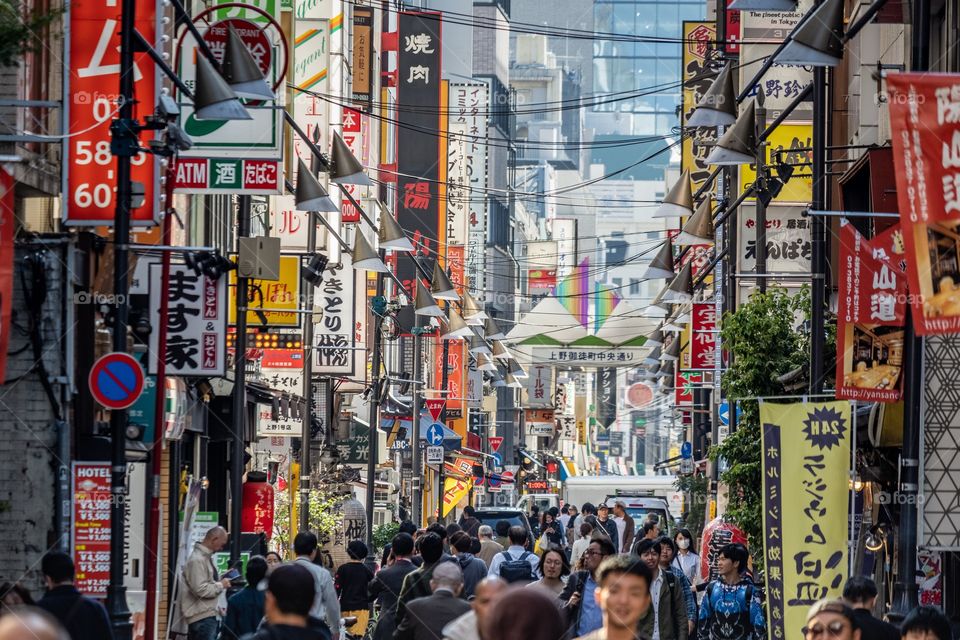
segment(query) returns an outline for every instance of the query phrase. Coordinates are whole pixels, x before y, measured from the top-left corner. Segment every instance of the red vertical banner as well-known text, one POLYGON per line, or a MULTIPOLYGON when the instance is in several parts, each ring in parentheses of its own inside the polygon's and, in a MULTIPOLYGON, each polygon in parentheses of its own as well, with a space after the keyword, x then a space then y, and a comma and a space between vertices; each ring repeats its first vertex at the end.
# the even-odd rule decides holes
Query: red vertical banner
POLYGON ((15 183, 12 175, 0 166, 0 385, 6 378, 6 367, 13 298, 14 241, 15 217, 15 183))
MULTIPOLYGON (((69 60, 66 93, 70 98, 65 108, 67 129, 63 207, 65 223, 69 225, 111 225, 114 219, 116 185, 116 159, 110 152, 110 123, 117 117, 119 84, 120 6, 115 2, 100 0, 78 0, 69 3, 69 60)), ((156 165, 154 155, 141 153, 132 159, 132 180, 142 184, 145 190, 144 204, 131 212, 132 225, 154 225, 157 216, 156 165)), ((156 100, 156 66, 146 53, 135 53, 134 73, 135 117, 152 114, 156 100)), ((136 0, 136 28, 148 42, 156 42, 156 0, 136 0)), ((141 146, 147 146, 147 133, 141 136, 141 146)))
POLYGON ((846 220, 842 220, 840 231, 840 259, 836 386, 838 399, 892 402, 899 400, 902 363, 905 313, 907 294, 903 236, 897 224, 871 240, 867 240, 846 220))
MULTIPOLYGON (((358 110, 344 107, 342 113, 342 136, 344 141, 356 158, 362 157, 363 114, 358 110)), ((342 223, 360 223, 360 213, 347 197, 343 197, 341 205, 342 223)), ((359 187, 355 185, 345 185, 346 189, 355 200, 359 201, 359 187)))
POLYGON ((888 99, 899 210, 907 259, 907 268, 914 325, 919 335, 952 334, 960 332, 960 200, 960 76, 953 74, 925 73, 898 73, 887 76, 888 99))
POLYGON ((693 303, 691 312, 690 363, 690 370, 713 370, 716 362, 716 333, 717 329, 716 316, 716 309, 714 303, 693 303))
POLYGON ((111 500, 111 472, 109 463, 87 462, 74 462, 72 468, 73 511, 72 516, 72 541, 71 545, 76 572, 74 583, 78 590, 85 595, 93 597, 106 597, 110 574, 111 500))
POLYGON ((704 379, 704 372, 682 371, 678 369, 675 372, 675 404, 678 406, 688 406, 693 404, 693 391, 694 387, 703 383, 704 379))

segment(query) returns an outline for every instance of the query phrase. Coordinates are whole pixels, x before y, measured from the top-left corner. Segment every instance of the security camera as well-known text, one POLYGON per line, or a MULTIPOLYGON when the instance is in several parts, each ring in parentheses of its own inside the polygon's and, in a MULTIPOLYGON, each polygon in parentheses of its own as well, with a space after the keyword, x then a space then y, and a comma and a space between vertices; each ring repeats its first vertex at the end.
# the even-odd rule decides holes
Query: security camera
POLYGON ((169 122, 166 129, 167 144, 175 146, 178 151, 187 151, 191 149, 193 145, 193 141, 191 137, 176 124, 169 122))
POLYGON ((169 121, 176 120, 180 115, 180 109, 176 102, 169 94, 164 93, 160 95, 156 108, 157 115, 169 121))

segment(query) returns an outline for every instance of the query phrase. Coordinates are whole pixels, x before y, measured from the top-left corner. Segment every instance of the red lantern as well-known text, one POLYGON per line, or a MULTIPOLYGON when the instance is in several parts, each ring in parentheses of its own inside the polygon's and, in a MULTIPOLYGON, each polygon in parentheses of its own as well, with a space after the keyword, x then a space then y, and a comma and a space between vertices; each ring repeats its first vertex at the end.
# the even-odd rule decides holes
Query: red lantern
POLYGON ((274 489, 266 480, 266 474, 251 471, 248 475, 248 480, 243 486, 241 529, 242 533, 264 533, 268 541, 272 536, 274 520, 274 489))
POLYGON ((735 525, 718 516, 704 527, 701 539, 700 551, 701 565, 701 576, 704 581, 715 580, 717 576, 717 561, 720 549, 728 543, 737 543, 747 546, 747 539, 745 533, 735 525))

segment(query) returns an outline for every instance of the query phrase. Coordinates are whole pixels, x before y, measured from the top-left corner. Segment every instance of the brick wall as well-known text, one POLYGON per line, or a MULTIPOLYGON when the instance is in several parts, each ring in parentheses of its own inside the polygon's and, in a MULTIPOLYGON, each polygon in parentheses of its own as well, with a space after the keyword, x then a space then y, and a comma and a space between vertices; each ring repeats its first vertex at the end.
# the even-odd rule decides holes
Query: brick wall
MULTIPOLYGON (((0 386, 0 549, 0 580, 20 581, 37 595, 40 585, 39 560, 47 550, 57 546, 58 536, 55 526, 55 493, 56 469, 59 461, 57 431, 54 412, 41 384, 35 365, 34 353, 24 332, 30 324, 19 276, 19 267, 23 258, 38 246, 17 246, 13 316, 6 377, 7 383, 0 386)), ((42 309, 41 336, 44 363, 50 376, 55 378, 64 375, 63 348, 65 335, 63 316, 63 246, 52 246, 42 255, 47 281, 47 297, 42 309)), ((58 402, 62 402, 62 386, 54 382, 53 387, 58 402)))

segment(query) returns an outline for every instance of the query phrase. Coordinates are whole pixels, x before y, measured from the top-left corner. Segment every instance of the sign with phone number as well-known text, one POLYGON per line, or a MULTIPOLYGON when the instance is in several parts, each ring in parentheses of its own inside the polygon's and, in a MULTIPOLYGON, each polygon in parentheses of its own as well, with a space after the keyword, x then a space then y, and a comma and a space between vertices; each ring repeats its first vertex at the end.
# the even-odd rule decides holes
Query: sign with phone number
MULTIPOLYGON (((63 164, 64 222, 69 225, 112 225, 116 203, 116 159, 110 152, 110 123, 117 117, 119 81, 119 12, 112 0, 77 0, 69 4, 69 69, 65 81, 65 95, 71 96, 65 108, 68 137, 66 160, 63 164)), ((132 159, 131 179, 145 187, 144 204, 131 212, 131 224, 141 226, 154 225, 159 208, 156 184, 157 160, 151 154, 140 153, 132 159)), ((136 53, 134 68, 134 90, 139 114, 152 112, 156 99, 157 79, 155 65, 145 53, 136 53)), ((150 43, 156 39, 156 4, 154 0, 136 0, 136 28, 150 43)), ((145 133, 140 146, 147 146, 145 133)))

